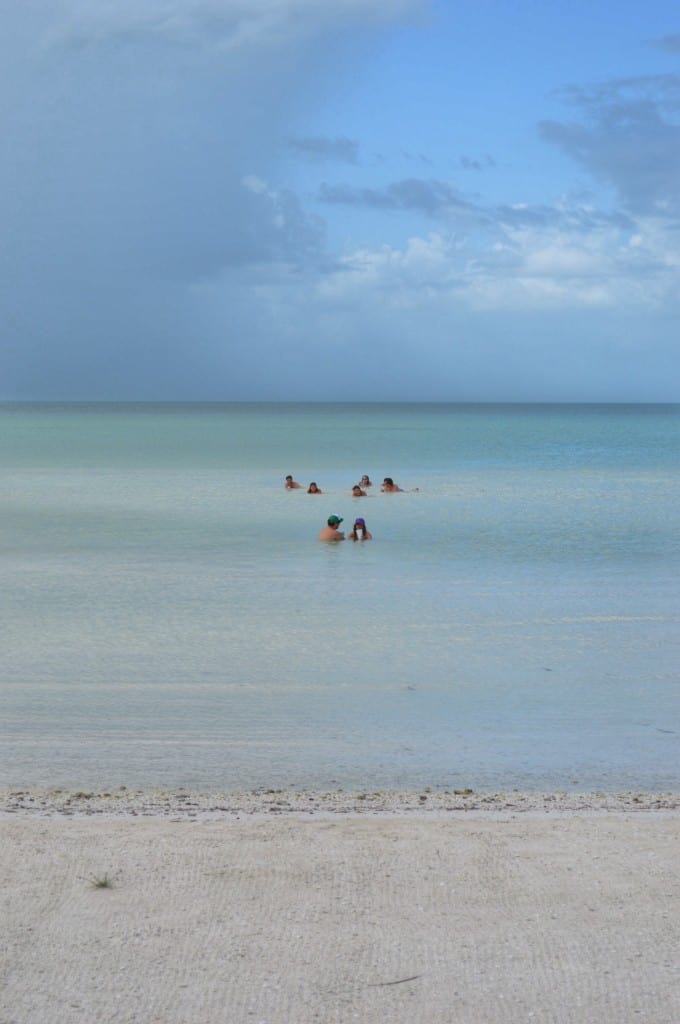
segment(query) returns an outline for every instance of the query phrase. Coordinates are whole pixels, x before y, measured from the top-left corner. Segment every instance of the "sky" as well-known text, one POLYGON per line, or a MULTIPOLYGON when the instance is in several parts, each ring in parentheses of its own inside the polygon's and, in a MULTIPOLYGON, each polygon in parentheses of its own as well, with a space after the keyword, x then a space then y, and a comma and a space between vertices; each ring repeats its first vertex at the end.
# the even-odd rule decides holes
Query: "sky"
POLYGON ((252 0, 0 0, 0 400, 680 402, 680 8, 662 0, 252 0))

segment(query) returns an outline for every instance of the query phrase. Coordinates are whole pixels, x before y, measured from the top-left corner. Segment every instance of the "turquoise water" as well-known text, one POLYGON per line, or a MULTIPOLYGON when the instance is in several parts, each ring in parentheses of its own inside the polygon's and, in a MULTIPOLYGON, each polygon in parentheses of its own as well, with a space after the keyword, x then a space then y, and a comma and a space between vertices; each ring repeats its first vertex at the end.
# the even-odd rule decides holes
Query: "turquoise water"
POLYGON ((678 686, 680 671, 680 406, 257 405, 0 405, 0 463, 4 485, 0 530, 0 610, 2 617, 0 776, 9 785, 180 785, 210 788, 277 786, 667 789, 680 785, 678 686), (365 516, 375 540, 364 545, 317 543, 315 535, 330 513, 365 516), (325 494, 283 491, 283 477, 290 472, 305 485, 315 479, 325 494), (352 499, 349 488, 365 472, 375 481, 369 498, 352 499), (383 496, 377 484, 390 474, 407 492, 383 496))

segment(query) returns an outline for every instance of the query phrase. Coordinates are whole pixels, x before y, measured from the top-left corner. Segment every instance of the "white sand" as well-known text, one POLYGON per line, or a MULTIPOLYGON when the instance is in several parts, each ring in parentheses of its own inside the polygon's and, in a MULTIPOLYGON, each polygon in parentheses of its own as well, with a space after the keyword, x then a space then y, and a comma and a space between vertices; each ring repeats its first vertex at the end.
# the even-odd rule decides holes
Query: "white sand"
POLYGON ((678 843, 680 827, 677 795, 584 796, 495 794, 492 802, 473 794, 238 794, 204 797, 193 794, 76 795, 26 792, 0 795, 1 960, 0 1024, 129 1024, 388 1024, 514 1024, 521 1021, 561 1024, 676 1024, 680 1020, 678 843), (444 809, 457 799, 478 805, 469 811, 444 809), (112 888, 95 888, 90 882, 109 876, 112 888))

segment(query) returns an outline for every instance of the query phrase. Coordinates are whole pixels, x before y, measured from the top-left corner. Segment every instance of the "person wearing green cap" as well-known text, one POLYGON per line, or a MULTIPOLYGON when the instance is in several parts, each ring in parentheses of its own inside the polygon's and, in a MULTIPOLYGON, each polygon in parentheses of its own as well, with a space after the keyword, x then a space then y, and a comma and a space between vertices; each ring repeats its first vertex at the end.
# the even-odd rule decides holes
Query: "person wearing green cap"
POLYGON ((321 529, 318 535, 318 540, 327 541, 339 541, 345 539, 344 532, 340 531, 339 526, 344 520, 336 515, 331 515, 327 521, 327 526, 321 529))

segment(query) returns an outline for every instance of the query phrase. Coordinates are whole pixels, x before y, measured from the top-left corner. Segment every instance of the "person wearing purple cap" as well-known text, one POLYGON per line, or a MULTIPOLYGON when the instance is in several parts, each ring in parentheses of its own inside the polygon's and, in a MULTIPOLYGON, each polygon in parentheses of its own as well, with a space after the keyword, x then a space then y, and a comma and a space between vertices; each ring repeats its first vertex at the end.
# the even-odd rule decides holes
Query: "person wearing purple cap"
POLYGON ((372 539, 372 534, 367 530, 364 518, 356 518, 352 529, 348 535, 348 539, 355 541, 360 541, 372 539))
POLYGON ((323 541, 340 541, 345 539, 344 532, 338 529, 343 520, 342 518, 332 514, 327 521, 327 526, 320 531, 317 539, 323 541))

